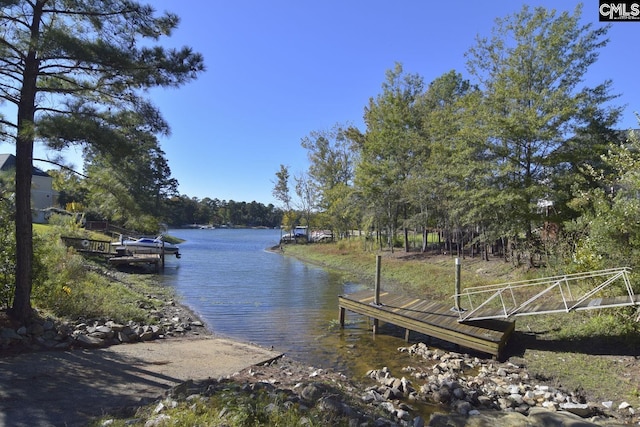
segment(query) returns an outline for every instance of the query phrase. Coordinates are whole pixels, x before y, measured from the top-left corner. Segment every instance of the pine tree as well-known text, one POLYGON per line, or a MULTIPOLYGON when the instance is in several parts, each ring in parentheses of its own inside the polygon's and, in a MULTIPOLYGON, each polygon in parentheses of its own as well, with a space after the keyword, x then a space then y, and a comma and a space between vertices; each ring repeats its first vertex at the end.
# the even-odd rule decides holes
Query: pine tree
POLYGON ((157 110, 143 96, 145 90, 154 87, 177 87, 193 79, 204 70, 203 58, 188 47, 169 51, 157 44, 161 36, 169 36, 179 23, 179 17, 169 13, 158 15, 152 6, 128 0, 2 0, 0 14, 2 54, 0 58, 0 98, 18 108, 15 120, 5 119, 5 137, 16 141, 16 234, 17 246, 16 290, 11 312, 14 317, 25 321, 31 314, 31 301, 33 246, 30 194, 34 143, 39 140, 55 150, 75 144, 107 152, 118 152, 136 143, 129 138, 131 134, 125 131, 127 117, 134 116, 138 124, 144 123, 148 132, 168 132, 168 127, 157 110))

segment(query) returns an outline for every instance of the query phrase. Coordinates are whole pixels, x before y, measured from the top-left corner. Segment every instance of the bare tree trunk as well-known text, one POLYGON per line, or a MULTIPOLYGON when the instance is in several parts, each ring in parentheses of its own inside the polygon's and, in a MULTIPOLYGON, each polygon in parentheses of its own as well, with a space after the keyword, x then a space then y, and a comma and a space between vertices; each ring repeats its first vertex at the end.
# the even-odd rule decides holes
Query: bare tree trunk
POLYGON ((16 284, 14 297, 11 313, 12 317, 24 322, 32 315, 31 296, 33 273, 33 240, 31 202, 31 190, 33 166, 33 152, 35 133, 34 125, 35 111, 35 103, 39 65, 39 60, 37 56, 37 49, 40 32, 39 28, 44 2, 39 1, 34 9, 31 26, 31 38, 29 51, 24 61, 24 71, 17 116, 16 160, 16 284))
POLYGON ((405 253, 409 253, 410 252, 409 241, 409 237, 408 228, 406 227, 405 226, 403 230, 404 234, 404 247, 405 253))
POLYGON ((30 192, 31 185, 33 142, 26 141, 18 137, 16 148, 16 219, 15 223, 16 231, 16 282, 14 298, 11 312, 11 316, 21 321, 27 320, 32 314, 31 300, 33 252, 32 222, 30 192))

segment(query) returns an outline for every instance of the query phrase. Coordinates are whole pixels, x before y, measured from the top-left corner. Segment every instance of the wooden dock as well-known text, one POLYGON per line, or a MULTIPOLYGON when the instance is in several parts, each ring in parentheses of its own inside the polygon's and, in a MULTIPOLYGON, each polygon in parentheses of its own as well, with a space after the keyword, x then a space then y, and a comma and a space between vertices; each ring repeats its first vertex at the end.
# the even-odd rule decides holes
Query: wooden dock
POLYGON ((414 331, 468 348, 490 354, 499 358, 511 334, 515 328, 515 322, 503 320, 490 320, 459 322, 459 313, 452 309, 454 303, 445 303, 393 294, 389 292, 379 292, 379 305, 375 304, 376 295, 374 290, 366 290, 354 294, 339 296, 340 324, 344 327, 346 310, 373 318, 376 322, 381 321, 395 325, 406 329, 408 339, 409 331, 414 331))
POLYGON ((145 264, 154 265, 156 270, 160 270, 164 265, 164 257, 160 254, 130 254, 132 255, 116 256, 109 258, 109 263, 113 265, 136 265, 145 264))
POLYGON ((98 255, 106 257, 111 265, 153 265, 158 272, 165 266, 165 255, 163 250, 159 255, 152 248, 147 251, 141 250, 133 254, 123 249, 115 249, 111 242, 81 238, 63 237, 62 239, 68 247, 72 247, 80 253, 92 255, 98 255))

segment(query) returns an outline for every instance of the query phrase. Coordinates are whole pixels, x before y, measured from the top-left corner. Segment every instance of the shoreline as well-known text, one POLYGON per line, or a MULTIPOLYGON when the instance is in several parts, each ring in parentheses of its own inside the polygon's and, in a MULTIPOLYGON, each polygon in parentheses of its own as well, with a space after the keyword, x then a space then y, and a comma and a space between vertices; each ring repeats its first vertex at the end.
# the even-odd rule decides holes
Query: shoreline
MULTIPOLYGON (((419 411, 412 410, 412 403, 441 405, 442 410, 431 413, 434 424, 454 422, 462 426, 488 417, 490 426, 518 416, 520 421, 543 425, 536 421, 541 416, 582 422, 586 425, 626 425, 615 423, 623 420, 639 422, 627 408, 627 415, 609 409, 607 417, 597 403, 576 403, 575 409, 588 417, 572 418, 560 405, 570 401, 570 395, 554 389, 562 402, 548 403, 547 407, 537 408, 533 401, 536 391, 551 392, 532 383, 526 390, 506 385, 494 386, 494 398, 483 398, 474 390, 465 388, 464 383, 469 382, 477 385, 485 380, 469 379, 462 367, 470 365, 485 374, 487 384, 504 380, 512 375, 525 385, 531 381, 526 370, 514 368, 510 362, 503 364, 487 360, 480 362, 468 360, 460 354, 421 347, 403 349, 416 354, 416 363, 402 372, 390 372, 383 367, 372 369, 367 378, 349 378, 341 373, 310 367, 276 352, 272 352, 254 344, 219 336, 203 322, 197 312, 180 301, 179 295, 165 301, 162 312, 157 314, 161 324, 171 319, 173 331, 167 331, 130 345, 118 344, 103 338, 99 341, 83 341, 94 333, 105 334, 107 324, 90 326, 83 333, 69 334, 75 340, 72 345, 56 348, 45 344, 44 333, 53 329, 40 323, 43 335, 31 337, 31 343, 39 347, 25 346, 25 352, 9 357, 0 353, 0 364, 10 371, 4 375, 9 378, 16 373, 11 367, 21 359, 32 361, 27 365, 47 366, 42 360, 57 359, 56 365, 60 363, 58 356, 95 354, 119 359, 125 364, 117 368, 144 366, 144 371, 178 380, 176 384, 162 384, 155 396, 147 396, 136 408, 144 404, 165 404, 167 398, 179 399, 177 390, 188 388, 191 394, 202 394, 204 390, 224 383, 245 384, 270 383, 275 389, 300 394, 299 384, 332 384, 333 388, 324 395, 315 396, 316 401, 340 391, 340 405, 347 405, 362 417, 379 415, 391 422, 414 420, 426 422, 419 411), (204 371, 216 372, 225 357, 237 360, 251 360, 247 364, 221 376, 202 375, 204 371), (197 357, 189 356, 186 349, 195 347, 196 352, 204 351, 204 360, 211 364, 206 369, 197 357), (182 368, 191 373, 181 378, 172 371, 154 371, 162 367, 182 368), (173 348, 159 358, 149 359, 150 354, 158 355, 161 348, 173 348), (256 361, 252 358, 257 354, 270 356, 256 361), (529 399, 528 407, 524 408, 525 399, 529 399), (436 377, 430 377, 438 369, 436 377)), ((125 395, 131 392, 132 377, 108 380, 109 388, 120 389, 125 395)), ((31 381, 25 379, 24 388, 35 386, 40 375, 31 375, 31 381)), ((44 407, 53 414, 58 403, 44 407)), ((87 366, 74 366, 74 372, 86 370, 87 366)), ((120 410, 118 405, 109 407, 117 414, 120 410)), ((51 382, 51 377, 48 373, 42 380, 51 382)), ((93 386, 84 384, 84 393, 93 386)), ((86 360, 88 367, 97 362, 86 360)), ((241 386, 236 392, 240 395, 244 393, 241 386)), ((541 403, 550 401, 545 397, 541 403)), ((8 409, 2 404, 4 413, 8 409)))
MULTIPOLYGON (((512 403, 517 390, 506 387, 505 401, 510 411, 498 410, 498 401, 482 400, 477 396, 469 402, 449 396, 471 394, 459 375, 465 371, 460 367, 475 364, 474 370, 483 371, 487 377, 503 381, 513 375, 522 383, 528 380, 527 371, 517 370, 514 364, 464 359, 462 355, 418 345, 398 350, 415 354, 417 361, 403 372, 390 372, 384 368, 372 369, 366 378, 349 378, 341 373, 307 366, 276 352, 271 352, 257 345, 217 336, 213 330, 203 327, 187 332, 182 336, 170 336, 139 343, 114 345, 104 348, 72 348, 67 351, 26 353, 8 358, 0 358, 1 366, 9 371, 2 374, 9 379, 25 371, 29 387, 44 388, 38 380, 51 381, 51 375, 33 375, 33 368, 49 370, 48 365, 64 366, 63 357, 82 353, 83 362, 73 366, 73 372, 94 371, 93 364, 105 364, 88 358, 90 354, 106 361, 115 357, 119 360, 113 370, 122 372, 121 362, 130 367, 144 366, 145 377, 153 370, 156 376, 176 379, 157 388, 155 394, 146 394, 140 405, 167 405, 167 398, 173 402, 188 401, 186 397, 231 383, 239 385, 235 392, 241 396, 248 385, 270 383, 277 390, 298 393, 314 384, 329 384, 333 387, 322 392, 313 398, 319 402, 331 395, 335 401, 337 391, 343 397, 337 397, 341 405, 348 405, 361 419, 376 416, 385 418, 389 424, 402 421, 427 422, 429 426, 448 425, 466 426, 481 420, 496 426, 527 422, 533 425, 564 425, 557 422, 581 422, 584 426, 626 425, 602 412, 594 417, 579 417, 561 409, 559 403, 519 413, 512 403), (411 409, 413 403, 428 403, 427 394, 443 409, 434 411, 428 421, 418 412, 411 409), (234 360, 234 369, 224 371, 225 360, 234 360), (440 382, 434 378, 423 381, 437 369, 440 382), (541 419, 553 419, 553 424, 545 424, 541 419), (471 405, 483 402, 478 410, 471 405), (25 362, 20 369, 16 367, 19 361, 25 362), (425 390, 422 382, 432 386, 425 390), (367 380, 378 385, 366 385, 367 380)), ((107 407, 100 407, 100 413, 108 412, 128 420, 134 414, 133 408, 123 410, 122 403, 129 400, 128 395, 142 396, 134 385, 133 377, 108 380, 111 389, 119 388, 125 397, 119 400, 114 397, 107 407)), ((201 322, 196 312, 185 304, 168 302, 169 306, 174 307, 194 322, 201 322)), ((73 402, 49 402, 34 412, 43 411, 56 415, 54 407, 73 407, 73 402)), ((19 416, 12 408, 3 407, 3 412, 13 417, 19 416)), ((587 411, 590 405, 575 405, 575 411, 587 411)), ((15 402, 14 408, 30 407, 27 402, 15 402)), ((86 425, 73 423, 72 419, 64 419, 68 425, 86 425)), ((84 394, 88 385, 84 384, 78 393, 84 394)), ((550 391, 532 386, 530 390, 550 391)))

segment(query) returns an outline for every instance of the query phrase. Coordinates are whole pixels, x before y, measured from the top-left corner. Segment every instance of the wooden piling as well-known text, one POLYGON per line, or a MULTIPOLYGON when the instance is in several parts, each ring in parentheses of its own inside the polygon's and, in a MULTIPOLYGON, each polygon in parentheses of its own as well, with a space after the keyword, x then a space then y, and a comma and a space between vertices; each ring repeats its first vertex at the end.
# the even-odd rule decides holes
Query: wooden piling
MULTIPOLYGON (((376 271, 375 275, 374 298, 374 305, 379 306, 380 304, 380 298, 381 276, 381 255, 376 255, 376 271)), ((379 326, 379 321, 376 317, 373 320, 373 335, 377 334, 379 326)))
POLYGON ((454 309, 459 312, 461 309, 460 303, 461 283, 461 266, 460 259, 456 257, 455 262, 455 286, 454 309))

